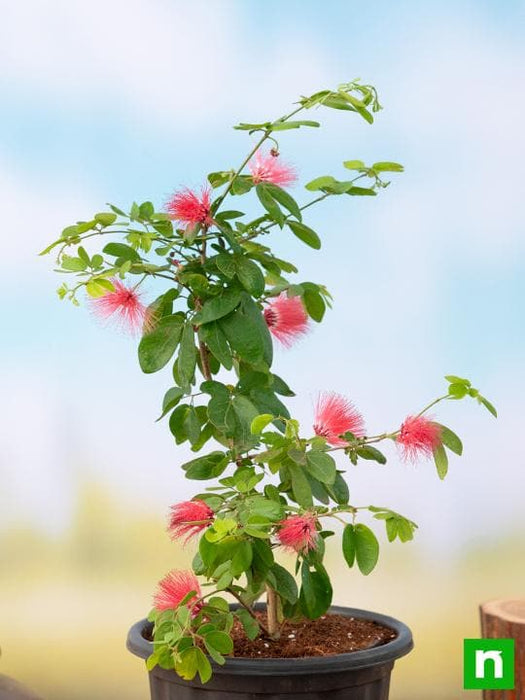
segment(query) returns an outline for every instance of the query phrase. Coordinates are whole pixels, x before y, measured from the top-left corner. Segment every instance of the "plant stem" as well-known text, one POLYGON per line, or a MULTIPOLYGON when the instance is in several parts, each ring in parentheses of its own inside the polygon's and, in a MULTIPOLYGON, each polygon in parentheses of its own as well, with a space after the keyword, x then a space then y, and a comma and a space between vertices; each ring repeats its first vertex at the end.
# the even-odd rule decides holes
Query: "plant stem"
MULTIPOLYGON (((215 208, 215 213, 217 212, 224 200, 230 192, 236 179, 242 172, 251 159, 267 139, 269 138, 272 132, 269 128, 264 131, 263 136, 262 136, 239 167, 235 172, 224 192, 218 199, 215 208)), ((284 122, 305 108, 301 105, 290 113, 275 121, 284 122)))
POLYGON ((230 589, 226 589, 239 603, 251 616, 255 620, 256 620, 258 624, 266 636, 270 638, 271 634, 268 628, 264 626, 254 612, 242 599, 236 592, 230 589))
POLYGON ((279 639, 280 633, 280 628, 278 620, 278 597, 276 591, 266 584, 267 600, 267 613, 268 631, 270 638, 275 640, 279 639))
POLYGON ((425 413, 432 407, 443 400, 448 399, 449 395, 447 394, 436 399, 429 404, 417 414, 417 418, 421 416, 425 413))

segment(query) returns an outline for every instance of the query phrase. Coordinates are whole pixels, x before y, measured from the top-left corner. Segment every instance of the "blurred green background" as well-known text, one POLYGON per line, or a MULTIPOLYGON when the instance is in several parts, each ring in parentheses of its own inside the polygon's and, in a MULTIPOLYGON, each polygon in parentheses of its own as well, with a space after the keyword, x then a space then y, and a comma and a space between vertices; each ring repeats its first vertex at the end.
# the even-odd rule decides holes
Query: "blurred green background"
MULTIPOLYGON (((377 610, 401 618, 413 628, 417 649, 398 663, 393 679, 393 700, 450 700, 477 695, 462 692, 462 639, 479 635, 477 605, 485 599, 522 595, 525 588, 524 444, 521 440, 525 378, 523 187, 525 173, 524 0, 358 1, 207 0, 30 0, 4 4, 0 26, 0 176, 2 229, 0 391, 0 674, 12 674, 51 700, 146 699, 148 682, 142 662, 124 650, 127 628, 147 614, 156 581, 172 567, 183 566, 192 556, 169 542, 164 531, 169 504, 191 496, 195 486, 183 479, 178 465, 189 457, 187 449, 175 446, 165 424, 154 424, 163 394, 171 384, 168 372, 145 378, 139 371, 134 341, 100 325, 85 311, 57 301, 53 261, 36 256, 68 223, 88 218, 110 201, 126 208, 135 200, 151 199, 158 207, 179 186, 201 187, 207 173, 239 164, 254 141, 230 127, 240 121, 262 121, 282 115, 297 97, 359 77, 377 86, 383 106, 373 125, 336 111, 314 112, 322 129, 283 133, 279 143, 283 159, 295 165, 303 182, 324 174, 342 175, 344 159, 399 161, 406 168, 378 198, 334 198, 307 218, 324 240, 319 254, 282 232, 271 234, 276 253, 297 263, 301 277, 327 284, 334 297, 334 310, 297 347, 276 353, 275 367, 298 394, 287 403, 307 432, 318 391, 334 389, 350 397, 364 414, 370 434, 393 428, 445 389, 444 374, 467 376, 499 409, 498 421, 471 402, 450 403, 435 416, 463 437, 465 456, 452 459, 446 482, 439 482, 432 464, 405 465, 391 448, 387 467, 362 463, 348 472, 353 503, 389 506, 419 523, 415 543, 388 545, 379 525, 382 548, 379 566, 367 579, 344 568, 336 551, 328 550, 338 603, 377 610)), ((292 193, 302 203, 307 200, 299 185, 292 193)), ((148 300, 157 290, 145 287, 148 300)))

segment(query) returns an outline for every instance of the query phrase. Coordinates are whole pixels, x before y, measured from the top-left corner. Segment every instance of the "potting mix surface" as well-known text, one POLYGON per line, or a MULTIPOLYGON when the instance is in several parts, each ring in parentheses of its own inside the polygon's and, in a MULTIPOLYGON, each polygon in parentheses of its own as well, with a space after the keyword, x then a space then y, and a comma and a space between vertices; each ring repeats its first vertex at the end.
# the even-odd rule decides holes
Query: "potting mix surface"
MULTIPOLYGON (((249 658, 290 658, 334 655, 366 649, 387 643, 397 636, 395 631, 371 621, 357 619, 337 614, 328 614, 316 620, 305 620, 297 622, 287 621, 282 625, 280 640, 274 641, 261 637, 252 641, 247 639, 240 624, 236 623, 231 633, 234 641, 234 656, 249 658)), ((266 621, 266 613, 256 613, 258 617, 264 625, 266 621)))

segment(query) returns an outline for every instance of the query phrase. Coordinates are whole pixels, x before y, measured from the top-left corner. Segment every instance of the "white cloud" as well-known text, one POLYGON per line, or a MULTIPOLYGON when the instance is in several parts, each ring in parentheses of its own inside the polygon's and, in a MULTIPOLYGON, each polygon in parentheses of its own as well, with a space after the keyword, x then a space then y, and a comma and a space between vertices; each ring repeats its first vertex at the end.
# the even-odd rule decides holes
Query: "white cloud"
POLYGON ((522 45, 492 31, 487 27, 458 17, 419 33, 399 62, 393 65, 393 88, 388 99, 392 107, 387 129, 398 131, 414 156, 420 171, 411 183, 413 206, 426 212, 433 230, 435 246, 439 246, 441 236, 453 234, 456 251, 482 264, 512 265, 516 261, 512 252, 523 251, 524 238, 521 213, 517 204, 521 200, 525 170, 525 141, 522 136, 522 125, 525 118, 525 97, 521 88, 525 71, 525 58, 522 45))
POLYGON ((31 0, 23 3, 13 3, 6 7, 0 32, 2 74, 18 89, 28 90, 43 99, 56 101, 63 110, 84 109, 91 113, 99 111, 125 111, 141 122, 173 126, 179 124, 205 123, 209 127, 215 116, 238 104, 247 112, 253 107, 286 101, 300 89, 318 86, 323 74, 323 59, 311 44, 292 40, 272 48, 271 44, 256 47, 241 26, 239 5, 225 1, 220 3, 147 0, 97 0, 88 3, 57 0, 51 3, 31 0), (250 57, 252 69, 249 82, 246 78, 244 55, 250 57), (278 74, 279 80, 267 78, 278 74))
POLYGON ((66 180, 46 180, 18 172, 13 162, 2 161, 0 157, 0 189, 4 198, 2 205, 3 229, 2 244, 3 256, 9 260, 9 265, 4 268, 2 276, 4 282, 11 276, 19 277, 23 263, 25 279, 29 281, 34 280, 34 275, 49 268, 49 259, 45 265, 37 254, 54 240, 59 238, 61 231, 66 225, 92 213, 96 206, 96 198, 85 183, 74 184, 66 180), (26 276, 31 271, 31 277, 26 276))

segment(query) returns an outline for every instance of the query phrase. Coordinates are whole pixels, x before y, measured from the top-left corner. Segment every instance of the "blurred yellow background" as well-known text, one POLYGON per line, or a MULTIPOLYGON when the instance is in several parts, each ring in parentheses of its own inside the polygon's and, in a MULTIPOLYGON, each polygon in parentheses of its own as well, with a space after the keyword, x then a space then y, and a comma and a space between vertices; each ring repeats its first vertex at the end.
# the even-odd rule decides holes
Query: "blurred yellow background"
MULTIPOLYGON (((162 518, 138 516, 93 482, 80 488, 73 526, 65 537, 49 538, 28 527, 1 536, 0 603, 2 672, 23 681, 48 700, 84 700, 107 699, 146 700, 148 696, 147 671, 142 661, 125 650, 125 640, 129 625, 147 614, 155 582, 171 567, 188 567, 194 551, 190 543, 185 550, 168 540, 162 518)), ((334 541, 328 549, 327 565, 334 574, 334 603, 384 612, 403 620, 413 629, 415 650, 396 664, 392 680, 392 700, 451 700, 476 697, 476 691, 462 691, 462 639, 479 636, 477 603, 495 596, 518 596, 525 590, 525 560, 518 556, 525 531, 495 540, 490 547, 463 552, 451 561, 432 561, 415 543, 389 545, 383 536, 379 567, 368 577, 347 569, 336 552, 334 541)))

